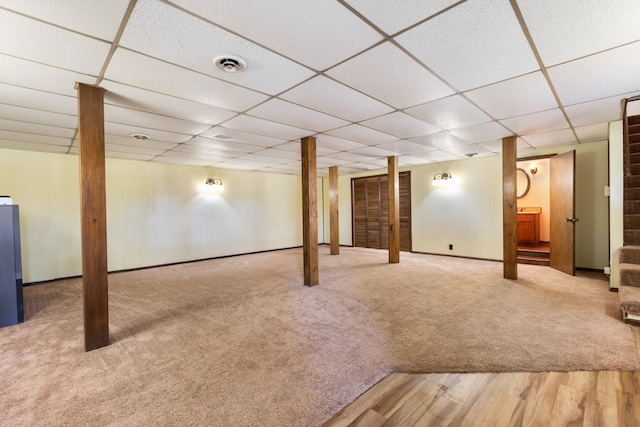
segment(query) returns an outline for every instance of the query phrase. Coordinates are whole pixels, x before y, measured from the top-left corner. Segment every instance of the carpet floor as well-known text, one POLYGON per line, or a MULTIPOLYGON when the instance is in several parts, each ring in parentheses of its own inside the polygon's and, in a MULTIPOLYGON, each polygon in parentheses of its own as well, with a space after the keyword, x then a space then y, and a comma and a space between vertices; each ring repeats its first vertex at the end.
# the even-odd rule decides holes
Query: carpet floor
POLYGON ((80 279, 63 280, 24 288, 26 323, 0 329, 0 425, 23 426, 74 425, 102 426, 113 425, 318 426, 390 372, 494 372, 640 369, 631 327, 621 322, 616 293, 610 293, 603 274, 579 272, 574 278, 544 266, 518 265, 519 280, 502 279, 502 263, 401 252, 401 264, 387 264, 387 252, 360 248, 341 248, 341 256, 330 256, 328 246, 320 246, 320 285, 312 288, 302 286, 302 249, 292 249, 113 274, 109 275, 109 293, 111 346, 83 353, 82 296, 80 279))

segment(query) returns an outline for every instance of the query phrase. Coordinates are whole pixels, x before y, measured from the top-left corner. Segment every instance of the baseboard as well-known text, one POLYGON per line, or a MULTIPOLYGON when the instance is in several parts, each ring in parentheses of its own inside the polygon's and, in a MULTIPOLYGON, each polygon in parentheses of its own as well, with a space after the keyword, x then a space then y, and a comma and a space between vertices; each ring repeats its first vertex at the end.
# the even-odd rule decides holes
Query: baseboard
MULTIPOLYGON (((138 267, 134 268, 108 271, 108 274, 114 274, 127 272, 144 270, 149 269, 169 266, 199 262, 203 261, 227 258, 235 257, 239 256, 256 254, 287 250, 291 249, 302 248, 302 246, 292 246, 294 247, 289 247, 242 253, 233 254, 199 259, 182 261, 138 267)), ((55 282, 57 281, 82 278, 82 275, 77 275, 73 276, 70 276, 43 281, 23 283, 23 286, 32 286, 55 282)))
POLYGON ((469 259, 485 261, 499 262, 501 263, 504 261, 499 259, 494 259, 475 257, 466 256, 450 254, 434 253, 425 252, 417 251, 410 251, 410 253, 439 256, 451 257, 469 259))

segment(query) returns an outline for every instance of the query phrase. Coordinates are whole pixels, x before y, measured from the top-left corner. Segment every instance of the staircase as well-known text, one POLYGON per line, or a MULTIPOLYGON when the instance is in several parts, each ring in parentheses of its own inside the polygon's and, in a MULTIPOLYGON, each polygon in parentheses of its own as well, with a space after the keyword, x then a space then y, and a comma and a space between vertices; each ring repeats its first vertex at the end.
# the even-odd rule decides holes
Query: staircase
POLYGON ((614 256, 619 270, 619 298, 623 321, 640 324, 640 116, 632 116, 627 118, 626 129, 629 145, 629 164, 624 177, 624 246, 618 249, 614 256))
POLYGON ((640 116, 627 117, 630 159, 630 175, 624 176, 624 245, 640 245, 640 116))
POLYGON ((550 266, 550 251, 548 243, 545 244, 541 242, 539 246, 528 248, 519 246, 517 253, 517 262, 523 264, 529 264, 546 266, 550 266))

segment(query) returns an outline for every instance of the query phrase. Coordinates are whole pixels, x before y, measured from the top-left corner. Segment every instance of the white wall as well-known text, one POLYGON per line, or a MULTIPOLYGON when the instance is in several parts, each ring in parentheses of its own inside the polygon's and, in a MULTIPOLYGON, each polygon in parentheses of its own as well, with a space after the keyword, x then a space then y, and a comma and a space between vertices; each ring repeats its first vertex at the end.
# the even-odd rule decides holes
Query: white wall
MULTIPOLYGON (((242 253, 302 245, 301 177, 295 176, 111 159, 106 160, 108 263, 110 271, 242 253), (224 192, 208 194, 203 184, 207 177, 221 178, 224 184, 224 192)), ((80 218, 78 156, 0 150, 0 193, 12 196, 14 203, 20 205, 24 283, 81 275, 80 218)), ((323 203, 319 193, 319 212, 323 203)), ((319 233, 325 234, 319 224, 319 233)))
MULTIPOLYGON (((402 168, 411 171, 412 203, 412 238, 414 251, 502 260, 502 156, 489 156, 402 168), (459 184, 441 189, 431 185, 433 175, 438 172, 450 172, 459 184), (453 244, 453 251, 448 249, 448 244, 453 244)), ((608 185, 608 141, 588 143, 519 152, 518 157, 555 154, 576 150, 576 215, 580 220, 576 225, 576 267, 602 269, 607 266, 609 257, 608 200, 604 195, 604 186, 608 185)), ((340 205, 340 243, 347 245, 352 245, 351 190, 351 177, 385 174, 385 169, 361 174, 339 176, 340 205)))

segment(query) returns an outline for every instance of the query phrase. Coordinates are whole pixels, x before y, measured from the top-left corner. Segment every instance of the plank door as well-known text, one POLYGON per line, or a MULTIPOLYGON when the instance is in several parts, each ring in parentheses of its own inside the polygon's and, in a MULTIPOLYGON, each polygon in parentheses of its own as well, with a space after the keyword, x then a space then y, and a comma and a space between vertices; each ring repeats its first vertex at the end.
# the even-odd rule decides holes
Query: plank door
MULTIPOLYGON (((377 176, 352 179, 353 244, 357 247, 365 247, 379 249, 388 249, 389 224, 388 209, 388 175, 377 176)), ((410 191, 410 172, 403 172, 399 174, 400 194, 400 251, 411 251, 411 214, 410 191)))
POLYGON ((551 184, 550 193, 550 267, 568 274, 575 275, 575 224, 578 220, 575 216, 575 151, 571 151, 550 158, 550 180, 551 184))

